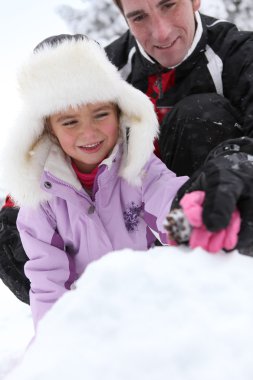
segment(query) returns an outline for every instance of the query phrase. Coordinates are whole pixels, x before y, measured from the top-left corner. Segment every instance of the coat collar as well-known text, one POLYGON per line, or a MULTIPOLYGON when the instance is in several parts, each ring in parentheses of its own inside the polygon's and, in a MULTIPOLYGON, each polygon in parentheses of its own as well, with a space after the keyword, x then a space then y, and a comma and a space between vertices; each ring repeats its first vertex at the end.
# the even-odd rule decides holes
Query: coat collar
MULTIPOLYGON (((42 174, 41 182, 41 186, 45 191, 45 184, 46 178, 50 178, 56 182, 72 188, 78 192, 83 192, 82 184, 80 183, 72 166, 70 158, 66 155, 58 145, 53 144, 50 149, 48 156, 46 160, 42 174)), ((99 164, 99 168, 103 168, 103 170, 99 170, 99 172, 104 172, 107 167, 107 176, 106 182, 110 180, 112 176, 117 176, 120 164, 120 159, 122 155, 122 142, 119 140, 110 155, 99 164)), ((43 201, 43 198, 40 200, 43 201)))

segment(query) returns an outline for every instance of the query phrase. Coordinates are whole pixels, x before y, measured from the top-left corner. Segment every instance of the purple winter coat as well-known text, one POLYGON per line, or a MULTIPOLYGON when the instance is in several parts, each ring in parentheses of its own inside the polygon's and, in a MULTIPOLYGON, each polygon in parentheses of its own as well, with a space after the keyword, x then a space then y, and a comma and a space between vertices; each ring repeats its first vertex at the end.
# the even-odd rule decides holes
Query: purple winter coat
POLYGON ((144 167, 142 186, 134 187, 127 183, 123 178, 118 176, 121 154, 119 149, 114 158, 110 158, 110 164, 105 159, 100 165, 91 196, 83 189, 74 172, 69 162, 62 163, 60 174, 54 175, 45 166, 41 181, 41 187, 47 192, 53 195, 50 200, 42 203, 36 208, 21 207, 17 223, 23 245, 29 259, 25 266, 25 273, 31 282, 30 303, 35 325, 51 307, 71 286, 81 275, 89 263, 112 251, 127 248, 135 250, 146 250, 153 246, 157 235, 162 243, 166 244, 166 235, 163 224, 177 191, 187 179, 187 177, 178 177, 165 166, 154 154, 144 167))

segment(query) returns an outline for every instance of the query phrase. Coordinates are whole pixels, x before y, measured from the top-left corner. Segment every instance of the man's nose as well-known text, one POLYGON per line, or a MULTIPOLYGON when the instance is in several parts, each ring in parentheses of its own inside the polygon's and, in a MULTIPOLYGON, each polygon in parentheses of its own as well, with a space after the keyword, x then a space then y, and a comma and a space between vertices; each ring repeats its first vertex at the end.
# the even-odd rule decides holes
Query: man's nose
POLYGON ((167 19, 164 18, 160 16, 155 16, 157 17, 154 17, 152 25, 153 33, 153 38, 156 43, 168 42, 168 40, 170 32, 171 27, 170 24, 167 19))

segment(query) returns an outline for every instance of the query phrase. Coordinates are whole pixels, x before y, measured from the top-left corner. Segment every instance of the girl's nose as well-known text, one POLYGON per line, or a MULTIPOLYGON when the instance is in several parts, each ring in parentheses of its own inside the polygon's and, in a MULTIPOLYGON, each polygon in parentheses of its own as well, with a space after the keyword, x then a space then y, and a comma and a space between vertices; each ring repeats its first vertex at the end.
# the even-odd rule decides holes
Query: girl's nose
POLYGON ((86 120, 82 123, 80 130, 80 132, 81 134, 87 136, 85 137, 93 136, 96 130, 95 124, 92 121, 86 120))

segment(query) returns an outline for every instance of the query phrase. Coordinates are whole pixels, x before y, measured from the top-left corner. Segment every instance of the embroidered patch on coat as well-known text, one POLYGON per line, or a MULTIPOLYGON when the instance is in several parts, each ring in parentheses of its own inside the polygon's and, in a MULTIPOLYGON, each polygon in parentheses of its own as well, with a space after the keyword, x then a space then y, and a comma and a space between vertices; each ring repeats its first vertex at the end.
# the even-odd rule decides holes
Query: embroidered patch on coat
POLYGON ((137 205, 133 202, 131 202, 129 206, 127 208, 123 213, 125 224, 126 227, 128 232, 132 232, 137 230, 140 221, 139 220, 140 215, 143 209, 143 205, 137 205))

